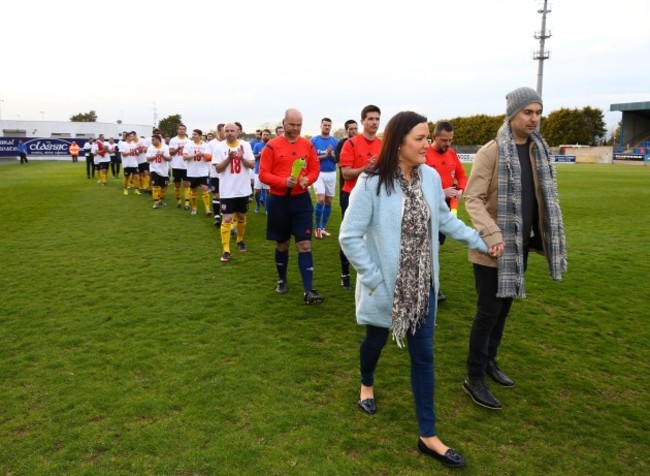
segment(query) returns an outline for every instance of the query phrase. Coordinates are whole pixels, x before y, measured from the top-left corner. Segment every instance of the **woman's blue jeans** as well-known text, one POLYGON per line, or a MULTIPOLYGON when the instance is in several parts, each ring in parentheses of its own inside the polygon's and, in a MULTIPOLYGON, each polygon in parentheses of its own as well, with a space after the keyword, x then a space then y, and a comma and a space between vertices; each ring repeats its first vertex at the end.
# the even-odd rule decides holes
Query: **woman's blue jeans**
MULTIPOLYGON (((418 421, 420 436, 427 437, 436 436, 434 404, 434 369, 433 348, 434 326, 436 307, 436 294, 431 290, 429 297, 429 312, 423 323, 416 331, 415 335, 407 333, 407 341, 411 364, 411 385, 414 397, 416 417, 418 421)), ((360 346, 360 359, 361 383, 366 386, 374 386, 374 373, 380 356, 389 334, 389 329, 366 325, 366 335, 360 346)))

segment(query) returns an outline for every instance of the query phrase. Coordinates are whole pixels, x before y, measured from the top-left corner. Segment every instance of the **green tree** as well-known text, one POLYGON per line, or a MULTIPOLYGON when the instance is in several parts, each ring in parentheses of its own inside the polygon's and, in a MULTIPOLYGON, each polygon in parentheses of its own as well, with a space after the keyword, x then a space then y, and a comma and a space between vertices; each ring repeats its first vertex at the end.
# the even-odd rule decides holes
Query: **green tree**
POLYGON ((158 128, 162 131, 163 136, 168 135, 171 137, 175 137, 177 134, 177 129, 178 125, 182 123, 182 119, 180 114, 174 114, 176 115, 171 115, 164 118, 159 121, 158 128))
POLYGON ((70 121, 73 122, 96 122, 97 120, 97 115, 95 111, 93 110, 88 111, 90 112, 84 113, 79 113, 74 115, 70 117, 70 121))
POLYGON ((603 113, 600 109, 588 107, 581 109, 573 108, 575 109, 563 108, 551 112, 543 121, 541 127, 541 132, 550 146, 557 146, 565 144, 600 145, 603 141, 606 131, 603 113))
MULTIPOLYGON (((451 123, 454 129, 454 144, 459 146, 472 145, 481 145, 493 139, 496 135, 497 131, 504 121, 505 115, 492 116, 484 115, 475 115, 467 117, 458 117, 450 119, 440 119, 438 122, 445 120, 451 123)), ((433 132, 435 125, 434 123, 429 123, 430 132, 433 132)))
POLYGON ((607 130, 606 129, 606 125, 604 119, 604 115, 602 109, 594 108, 587 106, 582 109, 583 118, 585 125, 589 130, 592 138, 590 145, 600 145, 604 142, 607 130))

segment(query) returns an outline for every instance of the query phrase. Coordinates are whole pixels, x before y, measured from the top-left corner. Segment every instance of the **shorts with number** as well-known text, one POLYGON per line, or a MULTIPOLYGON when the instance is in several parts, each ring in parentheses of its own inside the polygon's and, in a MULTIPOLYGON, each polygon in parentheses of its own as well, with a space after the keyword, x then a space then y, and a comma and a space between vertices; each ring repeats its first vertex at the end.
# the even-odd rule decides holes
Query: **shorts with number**
POLYGON ((187 177, 187 179, 186 179, 190 184, 190 188, 194 189, 200 186, 207 186, 208 184, 208 179, 207 175, 202 177, 187 177))
POLYGON ((186 180, 187 175, 187 171, 188 170, 184 169, 173 168, 172 170, 174 182, 178 183, 178 182, 186 180))
POLYGON ((299 195, 285 196, 269 194, 267 200, 267 231, 266 236, 267 240, 271 240, 279 242, 285 242, 290 240, 292 234, 297 242, 311 240, 313 221, 313 207, 310 194, 306 192, 299 195))
POLYGON ((329 197, 335 196, 336 184, 336 174, 335 170, 330 172, 320 172, 319 176, 317 180, 314 184, 314 189, 317 195, 325 195, 329 197))
POLYGON ((155 172, 151 172, 151 182, 153 186, 158 186, 163 187, 168 185, 169 181, 168 177, 167 176, 163 176, 155 172))
POLYGON ((220 200, 221 204, 221 210, 222 214, 227 214, 240 213, 244 214, 247 213, 249 206, 249 197, 223 198, 220 200))
POLYGON ((138 163, 138 168, 140 172, 140 173, 147 172, 150 170, 148 162, 138 163))

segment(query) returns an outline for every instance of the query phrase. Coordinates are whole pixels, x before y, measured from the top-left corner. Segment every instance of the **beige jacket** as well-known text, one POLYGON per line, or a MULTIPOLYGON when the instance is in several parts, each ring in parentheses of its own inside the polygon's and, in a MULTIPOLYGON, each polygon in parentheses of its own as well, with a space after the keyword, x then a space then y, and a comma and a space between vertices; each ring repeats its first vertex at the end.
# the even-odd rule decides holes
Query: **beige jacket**
MULTIPOLYGON (((495 139, 486 144, 477 152, 463 196, 466 209, 473 224, 489 248, 497 243, 504 242, 502 233, 497 224, 498 192, 498 145, 495 139)), ((544 214, 542 193, 540 189, 537 171, 534 160, 533 143, 531 142, 530 151, 535 189, 535 194, 537 199, 539 220, 538 229, 543 232, 544 214)), ((468 259, 474 263, 490 267, 498 267, 498 260, 470 248, 468 259)))

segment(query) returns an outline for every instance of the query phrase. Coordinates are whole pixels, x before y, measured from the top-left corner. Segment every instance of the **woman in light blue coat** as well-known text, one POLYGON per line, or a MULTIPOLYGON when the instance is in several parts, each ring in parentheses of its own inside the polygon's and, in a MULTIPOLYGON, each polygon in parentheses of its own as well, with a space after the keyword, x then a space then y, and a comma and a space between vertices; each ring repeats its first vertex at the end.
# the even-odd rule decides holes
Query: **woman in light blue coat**
POLYGON ((390 330, 398 346, 407 341, 411 362, 411 381, 420 436, 418 443, 418 451, 451 467, 465 466, 465 458, 439 440, 436 432, 434 406, 433 336, 438 283, 438 232, 465 243, 471 248, 487 253, 487 247, 476 231, 466 226, 449 211, 437 172, 424 164, 429 132, 427 118, 416 113, 408 111, 398 113, 387 124, 377 165, 361 176, 351 194, 349 206, 340 229, 340 245, 357 272, 357 284, 355 293, 357 323, 366 326, 366 335, 360 347, 361 390, 358 407, 369 415, 376 412, 374 393, 374 371, 390 330))

